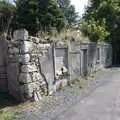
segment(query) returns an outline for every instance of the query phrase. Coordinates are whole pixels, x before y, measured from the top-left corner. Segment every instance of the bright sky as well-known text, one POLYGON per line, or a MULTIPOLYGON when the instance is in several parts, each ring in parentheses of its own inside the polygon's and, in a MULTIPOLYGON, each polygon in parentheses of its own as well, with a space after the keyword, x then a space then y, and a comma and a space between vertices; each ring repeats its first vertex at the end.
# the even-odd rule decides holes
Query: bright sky
POLYGON ((71 0, 71 3, 75 6, 77 13, 78 11, 81 16, 83 14, 85 9, 84 9, 88 2, 88 0, 71 0))

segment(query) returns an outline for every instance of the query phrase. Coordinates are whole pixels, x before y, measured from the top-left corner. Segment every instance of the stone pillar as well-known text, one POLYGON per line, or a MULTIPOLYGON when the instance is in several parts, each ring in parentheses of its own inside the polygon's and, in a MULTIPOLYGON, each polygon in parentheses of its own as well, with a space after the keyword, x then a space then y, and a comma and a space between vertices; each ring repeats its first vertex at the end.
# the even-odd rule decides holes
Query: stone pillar
POLYGON ((14 36, 13 40, 9 43, 9 54, 8 69, 8 82, 9 92, 16 98, 21 101, 31 100, 35 100, 37 101, 42 98, 41 97, 42 94, 46 94, 47 89, 45 81, 42 79, 44 79, 40 73, 40 70, 38 60, 38 54, 39 50, 38 47, 39 39, 33 39, 28 36, 28 32, 26 30, 22 29, 14 32, 14 36))

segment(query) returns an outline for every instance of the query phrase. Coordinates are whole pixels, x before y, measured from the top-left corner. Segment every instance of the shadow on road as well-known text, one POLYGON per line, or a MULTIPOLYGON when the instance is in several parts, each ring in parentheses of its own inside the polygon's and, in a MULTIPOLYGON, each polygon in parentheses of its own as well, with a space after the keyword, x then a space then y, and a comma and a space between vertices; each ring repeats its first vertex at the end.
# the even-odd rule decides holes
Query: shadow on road
POLYGON ((6 107, 18 105, 20 102, 19 102, 14 98, 6 92, 0 92, 0 109, 6 108, 6 107))

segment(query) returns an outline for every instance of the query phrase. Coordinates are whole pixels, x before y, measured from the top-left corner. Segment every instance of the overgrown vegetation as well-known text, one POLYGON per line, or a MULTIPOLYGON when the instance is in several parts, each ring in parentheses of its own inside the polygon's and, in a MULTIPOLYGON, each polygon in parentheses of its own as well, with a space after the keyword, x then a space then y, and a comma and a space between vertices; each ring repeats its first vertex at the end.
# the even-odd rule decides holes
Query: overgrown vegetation
POLYGON ((119 40, 120 27, 120 16, 120 1, 118 0, 90 0, 90 4, 87 6, 85 14, 83 16, 83 25, 82 29, 85 34, 87 33, 87 34, 92 41, 96 41, 100 40, 108 42, 108 41, 112 40, 112 42, 116 40, 114 39, 118 39, 119 40))
POLYGON ((17 21, 16 19, 17 24, 17 28, 26 28, 30 33, 34 35, 36 33, 40 30, 45 31, 45 30, 48 31, 53 27, 54 27, 59 31, 63 28, 65 27, 65 17, 62 11, 61 10, 53 0, 18 0, 16 1, 17 15, 17 21))
POLYGON ((12 27, 11 24, 12 26, 12 21, 14 16, 15 8, 15 6, 8 2, 2 1, 0 1, 0 35, 5 35, 9 33, 7 32, 10 32, 12 27))
POLYGON ((62 10, 67 21, 67 24, 71 26, 75 24, 76 24, 77 20, 76 19, 78 16, 75 10, 75 7, 72 5, 71 4, 70 0, 57 0, 57 2, 59 6, 60 9, 62 10))
POLYGON ((13 120, 15 118, 15 114, 12 112, 1 110, 0 111, 0 120, 13 120))
POLYGON ((118 0, 90 0, 90 4, 86 7, 86 11, 81 21, 77 22, 78 15, 75 10, 75 7, 71 4, 70 0, 15 0, 14 5, 5 0, 4 1, 0 1, 0 34, 8 34, 12 33, 15 29, 24 28, 28 30, 31 35, 38 35, 38 32, 42 34, 44 36, 51 36, 49 37, 53 39, 56 38, 55 40, 62 39, 69 39, 73 38, 77 39, 81 39, 79 35, 77 34, 77 30, 82 31, 86 37, 85 39, 88 37, 91 41, 98 42, 104 41, 107 42, 112 40, 113 44, 118 43, 120 30, 120 16, 120 1, 118 0), (77 25, 78 29, 72 29, 77 25), (80 26, 78 27, 79 22, 80 22, 80 26), (53 32, 53 31, 57 31, 58 32, 53 32), (69 31, 69 36, 68 34, 69 31))
POLYGON ((24 113, 24 111, 21 111, 9 109, 7 110, 8 109, 4 110, 0 110, 0 120, 13 120, 18 116, 24 113))
POLYGON ((87 21, 84 20, 84 18, 81 22, 81 29, 84 34, 89 37, 90 40, 94 42, 100 42, 105 40, 110 34, 106 29, 106 20, 104 19, 100 20, 102 21, 96 20, 93 18, 87 21))
POLYGON ((81 84, 80 83, 79 88, 82 89, 86 88, 86 86, 81 84))
POLYGON ((85 76, 83 77, 76 78, 72 80, 71 80, 69 84, 71 85, 75 85, 77 87, 81 89, 83 89, 87 87, 84 82, 87 80, 85 76))
POLYGON ((73 23, 75 24, 76 22, 77 14, 73 5, 71 5, 70 0, 15 0, 14 4, 7 2, 9 1, 3 0, 5 1, 0 1, 0 30, 1 34, 5 33, 6 34, 13 32, 16 29, 24 28, 28 30, 31 35, 35 35, 39 32, 37 31, 52 33, 50 32, 54 29, 58 32, 59 32, 65 28, 67 28, 71 27, 73 23))
POLYGON ((120 34, 119 36, 120 32, 120 0, 90 0, 90 4, 87 6, 85 14, 83 15, 84 24, 83 23, 82 26, 83 26, 82 29, 84 33, 87 33, 88 37, 93 41, 94 41, 98 42, 99 40, 107 42, 112 44, 113 54, 113 63, 116 64, 120 64, 120 34), (95 28, 97 29, 94 29, 93 23, 95 23, 95 28), (95 40, 96 36, 101 39, 96 39, 95 40), (84 27, 84 25, 88 24, 87 25, 87 27, 84 27), (104 23, 103 25, 103 21, 105 21, 104 23), (90 36, 92 35, 93 37, 90 36), (89 29, 90 27, 90 31, 89 29))
POLYGON ((60 41, 61 40, 66 41, 70 40, 68 41, 89 41, 89 38, 87 36, 83 35, 79 29, 65 29, 60 32, 55 31, 57 30, 53 31, 51 32, 53 33, 50 33, 46 31, 47 32, 39 31, 38 35, 43 38, 50 39, 54 41, 60 41))

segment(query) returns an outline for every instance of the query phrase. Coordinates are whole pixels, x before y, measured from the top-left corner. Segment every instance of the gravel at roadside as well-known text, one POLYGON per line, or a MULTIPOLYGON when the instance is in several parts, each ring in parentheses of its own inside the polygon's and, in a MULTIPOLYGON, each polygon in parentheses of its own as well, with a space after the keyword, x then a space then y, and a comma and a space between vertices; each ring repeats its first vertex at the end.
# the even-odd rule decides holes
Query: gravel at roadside
POLYGON ((33 109, 25 110, 21 115, 17 116, 15 120, 56 120, 55 118, 71 107, 79 102, 85 97, 92 93, 96 88, 108 83, 109 81, 109 77, 110 79, 115 71, 114 69, 105 69, 103 70, 98 72, 94 74, 94 77, 88 77, 88 80, 82 80, 82 82, 76 82, 75 85, 69 86, 65 88, 60 90, 52 95, 53 96, 45 97, 42 102, 38 103, 37 107, 36 107, 33 109))

